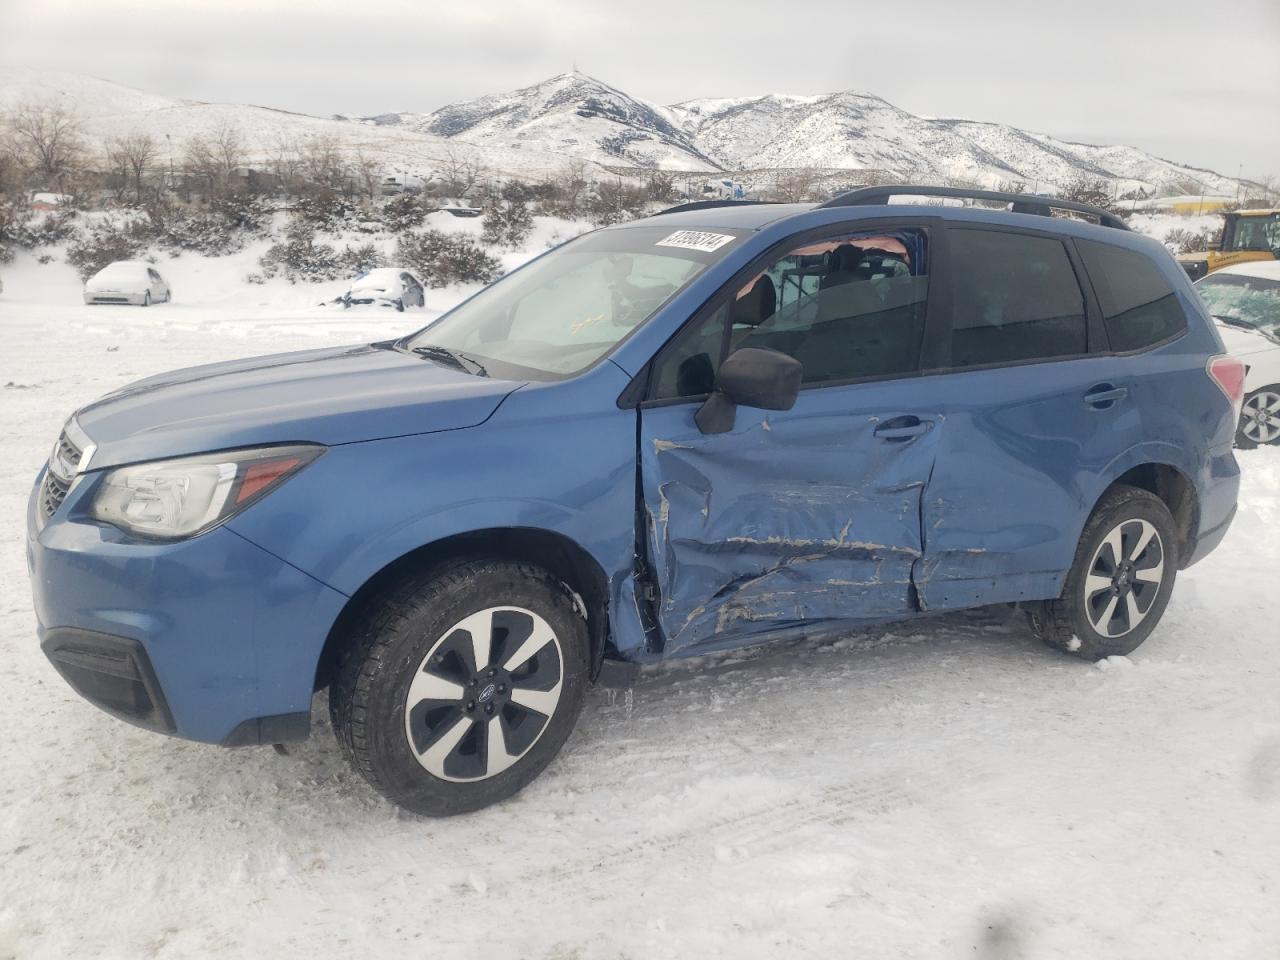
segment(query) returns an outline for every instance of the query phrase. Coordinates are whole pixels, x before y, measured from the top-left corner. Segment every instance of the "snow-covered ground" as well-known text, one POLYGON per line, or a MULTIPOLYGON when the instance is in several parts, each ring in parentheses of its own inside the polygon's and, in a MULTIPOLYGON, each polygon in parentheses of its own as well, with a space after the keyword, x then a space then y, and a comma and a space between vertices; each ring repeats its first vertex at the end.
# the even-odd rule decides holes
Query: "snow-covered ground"
MULTIPOLYGON (((145 309, 79 306, 77 282, 62 264, 5 266, 0 308, 0 851, 0 958, 408 956, 545 960, 826 957, 1264 958, 1280 952, 1280 557, 1280 448, 1244 453, 1241 514, 1223 547, 1181 577, 1160 630, 1129 659, 1091 665, 1041 648, 1016 612, 1001 608, 685 662, 646 675, 631 695, 594 691, 565 753, 517 799, 466 818, 429 822, 396 812, 343 763, 319 702, 313 739, 285 758, 265 748, 230 751, 156 736, 118 722, 76 698, 38 651, 24 559, 24 513, 30 484, 68 412, 114 387, 167 368, 258 353, 386 337, 422 322, 390 311, 348 312, 316 307, 318 289, 243 285, 216 301, 216 275, 243 267, 185 257, 159 266, 173 278, 179 302, 145 309)), ((428 291, 434 310, 464 293, 428 291)))

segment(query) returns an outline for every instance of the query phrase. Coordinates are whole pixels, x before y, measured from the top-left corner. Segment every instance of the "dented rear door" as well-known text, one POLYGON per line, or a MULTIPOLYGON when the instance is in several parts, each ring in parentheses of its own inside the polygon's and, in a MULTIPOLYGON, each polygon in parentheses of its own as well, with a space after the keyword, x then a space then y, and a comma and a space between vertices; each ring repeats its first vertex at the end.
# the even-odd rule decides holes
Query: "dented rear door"
POLYGON ((644 406, 640 414, 641 517, 656 611, 668 654, 703 645, 720 645, 805 622, 874 619, 898 616, 915 609, 911 576, 921 552, 921 500, 945 424, 920 399, 919 378, 804 389, 790 412, 771 412, 739 407, 735 429, 725 434, 702 435, 693 421, 697 402, 644 406))

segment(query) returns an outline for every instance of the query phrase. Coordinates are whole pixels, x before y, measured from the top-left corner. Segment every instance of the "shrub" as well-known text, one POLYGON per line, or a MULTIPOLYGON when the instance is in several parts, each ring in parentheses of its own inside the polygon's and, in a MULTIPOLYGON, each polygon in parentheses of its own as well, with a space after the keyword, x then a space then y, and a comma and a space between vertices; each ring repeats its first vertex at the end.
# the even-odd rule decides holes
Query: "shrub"
POLYGON ((483 222, 482 241, 487 245, 519 247, 528 239, 533 227, 533 218, 523 190, 516 185, 509 185, 500 196, 495 196, 486 201, 483 222))
POLYGON ((1167 232, 1162 241, 1166 247, 1170 249, 1176 254, 1201 252, 1216 247, 1220 236, 1220 232, 1212 228, 1207 227, 1197 231, 1179 227, 1167 232))
POLYGON ((646 188, 627 185, 620 178, 614 181, 605 180, 595 185, 586 202, 586 211, 588 219, 598 227, 632 220, 642 216, 649 200, 646 188))
POLYGON ((421 226, 427 213, 427 207, 419 193, 402 193, 388 200, 382 208, 382 218, 387 227, 394 232, 399 233, 421 226))
POLYGON ((441 287, 454 283, 490 283, 502 273, 501 263, 473 240, 465 236, 447 234, 433 229, 419 233, 404 234, 400 238, 397 251, 397 260, 416 272, 429 287, 441 287))
POLYGON ((363 273, 375 268, 385 266, 386 262, 378 247, 372 243, 365 243, 355 247, 347 245, 341 253, 339 259, 344 270, 350 274, 356 274, 363 273))
POLYGON ((67 245, 66 261, 76 268, 82 280, 86 280, 107 265, 116 261, 138 259, 146 250, 145 230, 139 228, 136 223, 121 225, 108 222, 100 222, 89 226, 67 245))
POLYGON ((294 204, 293 209, 295 217, 322 229, 335 229, 346 221, 355 219, 358 213, 358 205, 354 200, 339 193, 331 188, 321 187, 299 197, 294 204))
MULTIPOLYGON (((316 243, 312 225, 297 217, 290 224, 282 241, 272 245, 259 261, 262 279, 268 279, 283 274, 290 283, 326 281, 340 278, 345 271, 340 254, 331 244, 316 243)), ((250 282, 261 282, 251 275, 250 282)))

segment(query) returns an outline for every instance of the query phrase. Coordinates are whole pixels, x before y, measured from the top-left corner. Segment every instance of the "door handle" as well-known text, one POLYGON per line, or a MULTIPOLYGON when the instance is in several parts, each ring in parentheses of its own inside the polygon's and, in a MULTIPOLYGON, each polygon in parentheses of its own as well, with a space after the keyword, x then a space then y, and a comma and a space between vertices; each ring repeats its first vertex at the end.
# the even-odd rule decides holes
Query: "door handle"
POLYGON ((1086 392, 1083 399, 1086 405, 1099 410, 1109 409, 1116 402, 1128 396, 1129 390, 1124 387, 1116 387, 1109 383, 1103 383, 1095 386, 1086 392))
POLYGON ((908 415, 891 419, 876 427, 873 433, 875 437, 887 441, 904 441, 928 432, 934 426, 932 421, 922 419, 913 415, 908 415))

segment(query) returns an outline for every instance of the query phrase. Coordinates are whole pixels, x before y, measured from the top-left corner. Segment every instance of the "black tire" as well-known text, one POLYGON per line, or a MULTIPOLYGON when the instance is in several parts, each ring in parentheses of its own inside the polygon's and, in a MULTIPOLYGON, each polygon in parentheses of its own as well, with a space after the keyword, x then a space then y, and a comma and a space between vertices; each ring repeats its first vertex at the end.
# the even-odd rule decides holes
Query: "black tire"
POLYGON ((1274 414, 1260 421, 1258 414, 1260 405, 1265 407, 1267 411, 1276 410, 1276 401, 1280 399, 1280 386, 1275 384, 1262 387, 1245 395, 1242 406, 1242 411, 1235 438, 1235 446, 1240 449, 1254 449, 1259 446, 1272 445, 1280 442, 1280 432, 1272 433, 1277 427, 1274 414), (1250 436, 1247 430, 1256 435, 1250 436))
POLYGON ((406 577, 366 604, 351 629, 330 690, 330 711, 336 736, 351 764, 378 792, 401 807, 427 816, 445 816, 473 811, 510 797, 532 781, 558 753, 577 721, 588 681, 589 645, 585 622, 565 588, 545 571, 527 563, 477 559, 406 577), (474 641, 462 625, 468 617, 489 616, 494 626, 487 645, 491 669, 473 670, 479 656, 468 649, 474 641), (548 716, 515 702, 516 695, 543 690, 559 664, 558 698, 548 716), (522 633, 526 619, 532 631, 538 617, 551 632, 554 644, 537 650, 519 667, 501 667, 533 642, 531 633, 522 633), (462 689, 463 697, 425 698, 410 706, 411 685, 426 679, 462 689), (491 755, 510 760, 509 742, 523 750, 515 760, 491 775, 491 755), (436 747, 447 747, 447 755, 437 763, 428 759, 436 747), (473 677, 500 675, 480 688, 473 677), (496 611, 511 628, 499 627, 493 608, 520 608, 496 611), (471 720, 458 741, 448 734, 471 720), (490 753, 491 737, 497 736, 500 753, 490 753), (428 771, 433 762, 442 775, 428 771), (527 676, 518 676, 531 663, 527 676))
POLYGON ((1181 543, 1174 520, 1164 502, 1144 489, 1116 485, 1101 498, 1085 526, 1060 598, 1031 605, 1028 610, 1033 630, 1042 641, 1055 648, 1092 661, 1131 653, 1152 633, 1167 606, 1176 577, 1181 543), (1149 525, 1156 532, 1136 558, 1129 556, 1140 548, 1149 525), (1115 542, 1121 543, 1121 563, 1114 562, 1115 542), (1111 635, 1099 631, 1094 623, 1099 622, 1111 635), (1103 586, 1103 579, 1110 577, 1111 587, 1103 586), (1152 585, 1149 579, 1157 574, 1160 580, 1152 585), (1107 540, 1118 529, 1118 540, 1107 540))
POLYGON ((144 307, 149 307, 151 304, 151 299, 150 292, 148 289, 144 294, 144 299, 142 305, 144 307))

